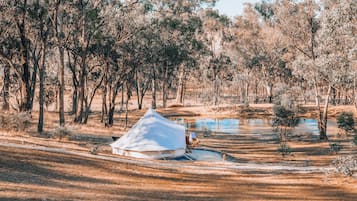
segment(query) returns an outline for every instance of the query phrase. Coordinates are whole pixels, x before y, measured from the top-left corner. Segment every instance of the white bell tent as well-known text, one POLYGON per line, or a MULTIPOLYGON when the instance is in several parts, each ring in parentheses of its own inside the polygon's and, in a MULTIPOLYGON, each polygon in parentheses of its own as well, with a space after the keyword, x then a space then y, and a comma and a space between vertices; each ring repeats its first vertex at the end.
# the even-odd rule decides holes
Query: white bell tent
POLYGON ((149 109, 141 119, 124 135, 115 142, 111 144, 113 154, 116 154, 140 158, 154 159, 167 158, 173 158, 183 156, 185 153, 186 148, 185 133, 185 127, 177 124, 163 117, 152 109, 149 109))

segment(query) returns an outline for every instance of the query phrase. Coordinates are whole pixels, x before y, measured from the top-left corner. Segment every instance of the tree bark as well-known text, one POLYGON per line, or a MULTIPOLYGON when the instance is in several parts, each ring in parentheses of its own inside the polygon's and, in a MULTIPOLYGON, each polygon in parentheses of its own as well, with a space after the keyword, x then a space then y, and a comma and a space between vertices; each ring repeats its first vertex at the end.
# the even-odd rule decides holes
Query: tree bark
POLYGON ((135 86, 136 90, 137 98, 138 109, 141 110, 142 108, 142 99, 143 95, 142 93, 143 89, 142 88, 142 84, 138 74, 140 72, 136 71, 135 74, 136 84, 136 88, 135 86))
POLYGON ((214 83, 214 105, 217 106, 219 102, 220 92, 220 81, 218 76, 216 73, 214 83))
POLYGON ((163 108, 166 108, 167 106, 167 92, 168 94, 167 90, 168 74, 168 67, 166 64, 164 72, 164 78, 162 82, 162 94, 163 108))
POLYGON ((320 127, 320 139, 323 140, 328 140, 327 133, 327 117, 329 100, 331 92, 332 87, 333 86, 329 85, 328 90, 325 101, 324 108, 323 112, 321 116, 320 127))
POLYGON ((108 87, 107 78, 105 74, 103 89, 102 87, 102 104, 101 121, 102 123, 106 122, 106 118, 108 114, 107 99, 108 87))
POLYGON ((272 89, 273 91, 273 85, 270 83, 268 83, 266 87, 267 91, 267 92, 269 103, 272 103, 273 101, 273 94, 272 89))
POLYGON ((85 71, 86 70, 85 67, 86 63, 85 62, 85 58, 82 57, 81 70, 81 71, 79 74, 79 83, 78 90, 79 88, 78 95, 77 111, 75 119, 75 122, 80 123, 82 122, 84 109, 85 94, 85 76, 86 78, 85 71))
POLYGON ((152 77, 153 75, 152 80, 151 86, 152 88, 152 109, 156 109, 156 77, 155 68, 153 68, 152 77))
POLYGON ((3 90, 3 98, 4 102, 2 106, 2 110, 8 111, 10 108, 9 101, 9 97, 10 81, 10 67, 9 65, 5 65, 4 68, 4 74, 3 83, 4 81, 3 90))
POLYGON ((178 87, 176 95, 176 103, 179 104, 184 104, 184 100, 185 84, 185 73, 186 75, 185 70, 183 66, 182 69, 180 71, 178 85, 178 87))
POLYGON ((42 133, 43 132, 44 120, 44 79, 45 69, 46 51, 46 44, 43 44, 42 55, 42 61, 41 65, 39 69, 39 77, 40 81, 39 92, 39 116, 37 132, 42 133))
POLYGON ((62 47, 58 47, 58 48, 60 59, 58 70, 59 88, 59 120, 60 126, 64 126, 65 125, 64 108, 64 50, 62 47))

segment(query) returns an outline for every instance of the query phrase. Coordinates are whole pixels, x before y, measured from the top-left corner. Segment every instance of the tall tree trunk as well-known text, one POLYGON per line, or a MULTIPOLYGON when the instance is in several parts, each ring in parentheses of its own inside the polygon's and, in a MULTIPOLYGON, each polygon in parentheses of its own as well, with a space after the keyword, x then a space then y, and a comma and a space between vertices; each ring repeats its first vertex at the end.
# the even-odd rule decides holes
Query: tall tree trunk
POLYGON ((186 75, 185 70, 183 66, 180 71, 178 85, 178 87, 176 95, 176 103, 179 104, 183 104, 184 102, 185 83, 185 73, 186 75))
POLYGON ((71 114, 76 114, 78 109, 78 89, 77 85, 73 85, 72 92, 72 110, 71 114))
POLYGON ((43 132, 44 120, 44 79, 45 69, 46 51, 46 44, 43 44, 42 55, 42 61, 41 65, 39 69, 39 75, 40 83, 39 90, 39 117, 37 130, 40 134, 41 133, 43 132))
POLYGON ((85 97, 85 105, 84 118, 82 122, 84 124, 86 124, 88 120, 90 112, 90 110, 94 97, 95 96, 97 91, 100 87, 102 84, 104 77, 105 76, 102 76, 99 81, 94 87, 94 88, 90 95, 88 91, 87 95, 85 97))
POLYGON ((72 115, 77 113, 78 105, 78 80, 76 76, 77 71, 76 68, 76 63, 77 57, 74 57, 74 61, 72 63, 71 58, 71 56, 69 51, 67 51, 68 65, 69 69, 71 70, 72 76, 72 108, 71 113, 72 115))
POLYGON ((245 102, 243 103, 248 104, 249 104, 249 81, 247 80, 245 87, 245 102))
POLYGON ((4 68, 4 73, 3 84, 4 82, 3 89, 3 98, 4 102, 2 106, 2 109, 6 111, 9 110, 10 107, 9 102, 9 97, 10 81, 10 67, 9 65, 5 65, 4 68))
POLYGON ((32 110, 33 106, 33 102, 36 90, 37 77, 37 73, 39 64, 39 61, 38 60, 34 62, 34 69, 32 74, 31 85, 30 83, 31 88, 30 99, 30 110, 32 110))
POLYGON ((81 71, 79 75, 79 84, 78 89, 79 87, 78 96, 77 113, 76 112, 75 122, 80 123, 82 122, 84 109, 85 94, 85 68, 86 62, 85 64, 85 60, 82 56, 81 71))
POLYGON ((127 94, 126 92, 127 98, 126 96, 125 111, 126 111, 125 118, 125 129, 128 125, 128 114, 129 110, 128 112, 129 107, 128 104, 129 106, 129 101, 131 97, 131 95, 130 86, 128 82, 126 82, 126 90, 127 94))
POLYGON ((164 71, 164 78, 162 82, 162 94, 163 108, 166 108, 167 106, 167 99, 168 95, 167 97, 168 90, 167 92, 168 72, 168 65, 166 65, 164 71))
POLYGON ((60 58, 60 60, 58 68, 59 89, 59 120, 60 126, 64 126, 65 125, 64 108, 64 50, 62 47, 58 47, 59 54, 60 58))
POLYGON ((328 140, 327 133, 327 118, 328 108, 329 100, 331 92, 332 87, 333 86, 329 85, 328 90, 325 101, 324 108, 323 112, 321 116, 320 127, 320 139, 323 140, 328 140))
POLYGON ((256 80, 255 81, 255 94, 254 103, 257 104, 258 104, 259 100, 258 95, 258 84, 256 80))
POLYGON ((141 110, 142 108, 142 103, 143 102, 139 101, 143 99, 141 97, 143 96, 142 91, 142 80, 140 80, 138 73, 138 71, 136 71, 135 74, 136 83, 135 90, 136 88, 137 99, 138 109, 141 110))
POLYGON ((153 75, 152 80, 151 86, 152 88, 152 109, 156 109, 156 77, 155 68, 153 68, 152 77, 153 75))
POLYGON ((102 104, 101 121, 102 123, 106 122, 106 118, 108 114, 107 100, 108 86, 107 79, 105 76, 104 85, 102 91, 102 104))
POLYGON ((269 103, 272 103, 273 101, 273 93, 272 89, 273 91, 273 87, 272 83, 268 83, 266 87, 267 91, 268 99, 269 103))
POLYGON ((218 76, 216 73, 214 83, 214 105, 217 106, 219 102, 220 92, 220 81, 218 76))
POLYGON ((106 126, 109 127, 113 126, 114 119, 115 105, 115 101, 120 87, 116 85, 113 87, 113 91, 112 89, 110 89, 111 96, 109 96, 110 103, 109 104, 109 108, 107 121, 106 126))
POLYGON ((17 21, 17 26, 19 30, 20 36, 20 55, 22 67, 21 88, 22 96, 22 100, 20 108, 20 111, 26 111, 31 112, 31 103, 30 105, 31 97, 31 89, 30 80, 29 59, 29 52, 28 48, 29 48, 28 40, 26 32, 26 26, 27 4, 27 0, 24 0, 24 3, 22 9, 22 18, 17 21))
POLYGON ((316 80, 314 80, 314 89, 315 93, 316 107, 318 118, 318 125, 319 133, 322 129, 323 131, 322 124, 321 122, 323 121, 321 109, 320 104, 320 98, 319 91, 316 80))

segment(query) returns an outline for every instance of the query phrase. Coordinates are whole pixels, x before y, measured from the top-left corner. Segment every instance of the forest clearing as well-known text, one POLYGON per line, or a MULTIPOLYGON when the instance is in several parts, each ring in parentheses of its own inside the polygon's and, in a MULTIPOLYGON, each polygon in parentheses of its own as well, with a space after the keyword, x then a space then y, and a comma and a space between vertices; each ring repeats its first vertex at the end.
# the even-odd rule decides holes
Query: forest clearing
POLYGON ((228 16, 216 7, 221 1, 209 0, 24 0, 0 1, 0 200, 253 200, 357 200, 357 88, 357 0, 290 0, 232 1, 225 6, 243 10, 235 16, 228 16))
MULTIPOLYGON (((236 158, 235 162, 223 161, 183 161, 138 159, 112 155, 110 145, 112 135, 120 136, 126 131, 119 126, 104 130, 94 120, 100 116, 95 114, 86 125, 72 126, 71 134, 61 139, 50 135, 56 128, 57 114, 50 113, 45 116, 53 122, 45 126, 49 132, 47 137, 36 133, 35 119, 27 133, 7 132, 2 132, 0 136, 1 141, 0 146, 2 156, 0 160, 1 168, 1 188, 0 197, 4 200, 168 200, 258 200, 305 200, 354 200, 357 194, 357 181, 355 177, 347 177, 335 172, 331 163, 338 155, 330 152, 329 143, 319 140, 318 136, 312 136, 306 131, 297 138, 293 138, 289 143, 293 154, 283 157, 277 150, 279 144, 271 127, 259 127, 262 136, 247 133, 233 134, 224 134, 213 131, 209 137, 202 137, 203 130, 196 129, 200 140, 200 147, 218 150, 229 154, 236 158), (98 147, 95 153, 91 152, 94 147, 98 147)), ((197 106, 192 108, 170 108, 160 111, 164 114, 187 118, 222 118, 221 114, 214 116, 214 109, 197 106), (204 116, 199 116, 191 111, 199 112, 204 116)), ((357 153, 356 146, 350 146, 350 136, 342 141, 344 149, 339 154, 357 153)), ((135 123, 144 111, 132 110, 130 118, 130 124, 135 123)), ((349 107, 332 107, 330 113, 338 113, 349 107)), ((340 141, 337 136, 330 136, 330 142, 340 141)), ((266 105, 257 105, 256 108, 272 106, 266 105)), ((336 133, 337 127, 331 129, 331 133, 336 133)))

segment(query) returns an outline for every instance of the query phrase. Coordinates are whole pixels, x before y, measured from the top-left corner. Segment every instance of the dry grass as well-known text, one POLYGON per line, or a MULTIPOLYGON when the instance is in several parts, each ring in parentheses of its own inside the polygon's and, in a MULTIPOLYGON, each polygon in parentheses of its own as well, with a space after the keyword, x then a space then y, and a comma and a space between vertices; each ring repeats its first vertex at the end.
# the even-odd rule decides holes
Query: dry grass
MULTIPOLYGON (((151 200, 354 200, 357 196, 357 180, 333 174, 326 175, 322 173, 291 173, 278 171, 252 170, 231 170, 223 174, 219 171, 211 172, 199 171, 191 172, 182 170, 180 164, 185 162, 165 162, 165 164, 177 163, 177 167, 171 168, 144 166, 130 163, 116 162, 57 153, 6 147, 0 145, 0 200, 151 200)), ((261 136, 241 134, 235 135, 225 135, 218 133, 205 137, 197 130, 202 146, 226 152, 238 158, 238 162, 242 164, 251 163, 282 163, 295 166, 327 166, 337 157, 329 152, 329 143, 316 140, 311 141, 310 136, 302 136, 297 140, 292 140, 289 144, 292 149, 292 154, 283 159, 277 152, 278 144, 269 132, 271 128, 266 127, 261 136)), ((58 141, 36 133, 35 129, 37 113, 33 112, 32 126, 27 133, 0 132, 0 141, 5 142, 58 148, 85 153, 104 155, 111 154, 108 145, 111 141, 111 136, 120 136, 146 112, 133 109, 129 114, 129 124, 126 128, 123 120, 124 115, 116 114, 114 127, 106 128, 99 122, 100 116, 95 113, 91 115, 88 125, 69 125, 68 139, 58 141)), ((216 109, 199 106, 176 107, 158 111, 167 116, 189 116, 193 119, 198 114, 207 117, 217 114, 230 113, 223 108, 217 113, 216 109)), ((51 133, 58 127, 58 114, 47 111, 45 118, 45 130, 51 133)), ((345 146, 342 154, 356 151, 356 147, 345 146)), ((206 163, 195 162, 191 164, 198 167, 210 165, 206 163)), ((255 110, 263 110, 268 106, 257 106, 255 110)), ((66 116, 67 124, 74 117, 66 116)), ((331 107, 335 114, 340 112, 331 107)), ((347 145, 348 140, 341 142, 347 145)))

